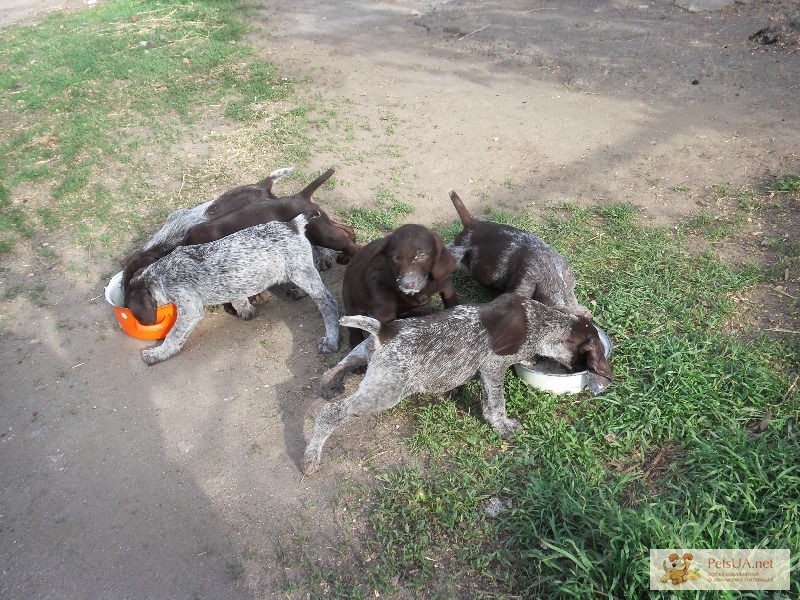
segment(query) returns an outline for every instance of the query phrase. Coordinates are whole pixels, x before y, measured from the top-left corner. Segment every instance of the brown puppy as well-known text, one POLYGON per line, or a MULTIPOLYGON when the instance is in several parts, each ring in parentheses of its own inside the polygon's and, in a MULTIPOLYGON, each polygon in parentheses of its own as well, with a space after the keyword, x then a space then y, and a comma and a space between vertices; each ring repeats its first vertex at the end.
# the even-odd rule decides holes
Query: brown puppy
MULTIPOLYGON (((434 294, 440 294, 445 307, 455 306, 458 302, 450 277, 457 264, 438 234, 420 225, 403 225, 392 233, 367 245, 354 255, 345 273, 342 291, 345 315, 365 315, 375 318, 381 323, 387 323, 393 319, 426 314, 430 312, 428 305, 434 294)), ((353 348, 366 337, 361 329, 350 329, 349 341, 353 348)))
POLYGON ((576 281, 569 265, 563 256, 534 234, 506 225, 474 219, 455 192, 451 190, 449 195, 464 227, 448 247, 451 252, 480 284, 504 292, 509 292, 528 297, 571 314, 591 318, 590 310, 579 304, 574 293, 576 281))
POLYGON ((250 226, 271 221, 288 221, 300 214, 317 211, 321 215, 307 227, 306 235, 313 244, 343 251, 345 255, 336 259, 343 264, 361 247, 355 243, 355 236, 351 227, 331 221, 327 214, 311 199, 314 193, 334 172, 333 168, 327 171, 313 181, 300 192, 291 196, 277 197, 272 190, 273 183, 278 179, 293 172, 293 168, 278 169, 259 183, 239 186, 228 191, 217 198, 190 209, 181 209, 171 214, 163 226, 142 248, 124 259, 123 288, 127 285, 134 275, 179 246, 208 243, 250 226))
MULTIPOLYGON (((308 224, 306 235, 312 244, 343 252, 337 260, 341 264, 345 263, 361 248, 355 241, 354 231, 349 226, 333 222, 328 216, 312 199, 312 194, 334 174, 334 169, 329 169, 303 189, 300 193, 291 196, 276 198, 269 202, 254 201, 246 202, 239 200, 240 205, 232 211, 224 204, 220 209, 220 216, 213 216, 214 204, 206 211, 213 214, 206 222, 196 224, 189 229, 180 245, 191 245, 207 243, 254 225, 274 221, 288 221, 300 214, 314 210, 320 212, 320 217, 308 224)), ((235 200, 229 199, 225 204, 229 204, 235 200)))

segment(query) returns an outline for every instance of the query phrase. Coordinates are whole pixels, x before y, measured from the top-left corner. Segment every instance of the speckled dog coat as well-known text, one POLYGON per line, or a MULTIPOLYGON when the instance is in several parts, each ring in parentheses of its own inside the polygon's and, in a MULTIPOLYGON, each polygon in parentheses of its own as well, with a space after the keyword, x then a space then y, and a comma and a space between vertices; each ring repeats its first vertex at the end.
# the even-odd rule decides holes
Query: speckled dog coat
POLYGON ((318 468, 324 443, 332 432, 352 418, 374 414, 392 407, 410 394, 446 392, 464 383, 478 373, 483 385, 483 417, 500 435, 507 436, 520 427, 519 423, 506 415, 503 391, 504 373, 509 366, 535 355, 551 358, 571 368, 588 370, 590 387, 596 394, 604 391, 611 382, 611 369, 605 358, 604 349, 596 327, 586 318, 568 314, 515 294, 503 294, 490 303, 479 305, 464 305, 425 316, 396 320, 382 326, 377 320, 365 316, 342 317, 341 325, 362 328, 372 333, 337 365, 322 376, 322 385, 327 389, 337 388, 347 370, 367 364, 366 373, 356 392, 349 397, 325 404, 316 421, 301 467, 306 474, 318 468))
POLYGON ((255 310, 248 298, 274 285, 290 281, 309 294, 317 305, 324 319, 326 334, 317 345, 320 352, 331 352, 339 349, 338 304, 325 286, 313 264, 311 245, 304 232, 308 219, 306 215, 300 215, 288 223, 274 222, 253 226, 210 243, 177 248, 142 271, 132 279, 126 291, 126 301, 134 316, 143 324, 154 324, 156 307, 173 302, 177 307, 177 321, 161 344, 141 351, 143 360, 151 365, 164 360, 179 352, 191 332, 204 317, 204 306, 230 302, 240 318, 249 319, 255 315, 255 310))

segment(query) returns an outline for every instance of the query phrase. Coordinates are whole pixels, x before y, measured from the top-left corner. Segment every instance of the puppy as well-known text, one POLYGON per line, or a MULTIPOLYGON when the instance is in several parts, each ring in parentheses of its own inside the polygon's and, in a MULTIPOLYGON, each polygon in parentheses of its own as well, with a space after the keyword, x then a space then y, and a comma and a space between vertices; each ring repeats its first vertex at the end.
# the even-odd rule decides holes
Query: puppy
POLYGON ((504 292, 510 292, 529 297, 574 315, 591 318, 591 312, 577 301, 574 292, 576 281, 569 265, 564 257, 532 233, 506 225, 477 220, 472 217, 455 191, 449 190, 449 195, 463 225, 463 229, 448 246, 450 251, 480 284, 504 292))
POLYGON ((182 242, 187 232, 192 226, 213 218, 218 218, 254 202, 277 198, 272 191, 273 184, 279 179, 294 172, 294 167, 275 170, 264 179, 255 184, 239 186, 228 191, 218 197, 191 208, 178 209, 170 214, 162 226, 141 248, 123 259, 123 288, 127 285, 132 275, 168 253, 182 242))
POLYGON ((597 329, 587 318, 574 316, 514 294, 503 294, 488 304, 460 306, 421 317, 396 320, 384 325, 370 317, 346 316, 341 319, 341 325, 363 328, 372 334, 338 364, 322 376, 322 385, 328 391, 337 387, 347 370, 366 364, 367 370, 355 393, 346 398, 324 405, 317 419, 301 465, 303 472, 309 475, 318 468, 324 443, 334 430, 353 418, 371 415, 394 406, 404 398, 415 393, 443 393, 465 383, 477 372, 483 384, 483 417, 502 436, 509 436, 521 425, 506 415, 503 391, 504 373, 508 367, 534 355, 549 357, 574 370, 588 370, 589 388, 596 393, 601 393, 610 385, 612 373, 597 329))
POLYGON ((301 214, 288 223, 274 222, 254 226, 207 244, 180 247, 135 274, 126 289, 126 304, 138 321, 146 325, 155 324, 157 306, 173 302, 177 308, 177 320, 161 344, 142 350, 142 358, 149 366, 164 360, 180 351, 188 336, 204 316, 204 306, 230 302, 240 318, 249 319, 255 316, 255 309, 248 299, 273 285, 291 281, 310 295, 322 313, 326 333, 317 346, 320 352, 335 352, 339 346, 338 309, 336 301, 324 285, 313 263, 311 245, 303 232, 311 215, 301 214))
POLYGON ((361 247, 355 243, 355 234, 349 226, 332 221, 328 216, 312 199, 313 193, 334 174, 335 169, 329 169, 317 178, 299 193, 292 196, 275 199, 271 202, 252 202, 233 210, 227 210, 224 214, 210 218, 189 228, 181 244, 190 245, 204 243, 215 240, 250 226, 271 221, 287 221, 304 212, 317 211, 321 216, 309 223, 306 233, 312 244, 342 252, 338 261, 344 265, 361 247))
POLYGON ((334 172, 331 168, 297 194, 278 198, 272 191, 273 184, 282 177, 294 172, 294 168, 285 168, 274 171, 266 178, 255 184, 239 186, 226 192, 217 198, 190 209, 182 209, 171 213, 162 227, 142 248, 123 259, 123 288, 127 286, 133 274, 169 253, 178 246, 206 243, 253 225, 270 221, 288 221, 301 213, 315 211, 320 212, 320 217, 309 224, 307 234, 315 245, 344 251, 345 257, 336 260, 343 263, 361 247, 355 244, 355 233, 349 226, 333 222, 312 199, 313 194, 334 172))
MULTIPOLYGON (((428 304, 435 294, 439 293, 446 308, 457 304, 457 298, 450 277, 457 264, 438 234, 420 225, 403 225, 392 233, 368 244, 354 255, 345 273, 342 291, 345 315, 367 315, 384 324, 396 318, 426 314, 430 311, 428 304)), ((350 329, 350 343, 353 348, 366 337, 360 329, 350 329)))

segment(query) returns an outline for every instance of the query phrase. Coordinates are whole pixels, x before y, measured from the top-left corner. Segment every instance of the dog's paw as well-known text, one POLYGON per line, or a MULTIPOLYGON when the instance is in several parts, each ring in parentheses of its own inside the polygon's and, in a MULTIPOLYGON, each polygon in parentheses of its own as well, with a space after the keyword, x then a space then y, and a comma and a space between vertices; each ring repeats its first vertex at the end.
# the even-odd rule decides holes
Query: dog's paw
POLYGON ((336 380, 338 381, 327 382, 320 382, 319 391, 319 395, 323 398, 329 400, 336 398, 344 392, 344 385, 342 380, 336 380))
POLYGON ((162 357, 160 350, 160 345, 155 345, 140 351, 141 358, 149 367, 163 361, 167 357, 162 357))
POLYGON ((327 337, 322 337, 318 343, 318 351, 321 353, 332 353, 338 351, 339 347, 339 343, 337 339, 332 340, 327 337))
POLYGON ((241 309, 237 314, 238 318, 245 321, 253 319, 256 316, 257 312, 256 308, 251 304, 248 304, 247 306, 241 309))
POLYGON ((300 468, 304 476, 309 476, 313 474, 318 471, 319 467, 319 459, 311 458, 304 458, 301 462, 300 468))
POLYGON ((333 399, 344 391, 344 387, 343 383, 345 374, 340 370, 332 369, 325 372, 320 376, 319 385, 319 395, 326 399, 333 399))
POLYGON ((522 425, 517 420, 506 417, 500 417, 491 424, 495 430, 501 437, 506 438, 513 436, 518 431, 522 430, 522 425))

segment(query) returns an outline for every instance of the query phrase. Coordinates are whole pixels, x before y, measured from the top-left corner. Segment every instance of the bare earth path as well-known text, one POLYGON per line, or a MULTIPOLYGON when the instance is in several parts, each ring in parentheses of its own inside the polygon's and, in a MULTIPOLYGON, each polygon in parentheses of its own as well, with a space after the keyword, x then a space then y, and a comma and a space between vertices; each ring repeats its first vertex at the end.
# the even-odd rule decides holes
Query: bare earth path
MULTIPOLYGON (((382 187, 416 208, 408 220, 424 223, 452 221, 455 216, 444 191, 452 186, 478 214, 485 204, 537 210, 564 201, 590 204, 602 199, 633 202, 653 224, 670 224, 696 213, 709 185, 755 186, 769 175, 800 171, 800 52, 761 48, 747 39, 790 3, 748 2, 710 13, 688 13, 666 2, 612 2, 588 9, 586 2, 361 1, 337 2, 264 0, 250 42, 294 79, 308 103, 330 108, 313 144, 310 169, 337 167, 338 187, 321 195, 331 206, 371 205, 382 187)), ((400 443, 407 423, 397 414, 350 425, 327 444, 324 468, 311 479, 302 479, 297 466, 312 420, 322 403, 312 389, 326 362, 313 351, 323 325, 311 301, 270 300, 254 322, 239 322, 222 313, 209 314, 178 356, 156 367, 146 368, 137 353, 145 344, 121 335, 102 296, 104 277, 116 267, 74 251, 68 258, 83 267, 62 272, 25 256, 10 267, 15 274, 41 278, 53 292, 40 304, 22 296, 2 306, 15 319, 0 349, 0 484, 4 493, 0 513, 0 599, 208 598, 217 599, 285 597, 298 549, 336 564, 336 549, 351 543, 345 490, 371 483, 374 473, 409 460, 400 443)), ((335 267, 323 277, 338 296, 343 268, 335 267)), ((796 236, 796 223, 776 232, 796 236)), ((256 175, 281 165, 253 166, 256 175)))

